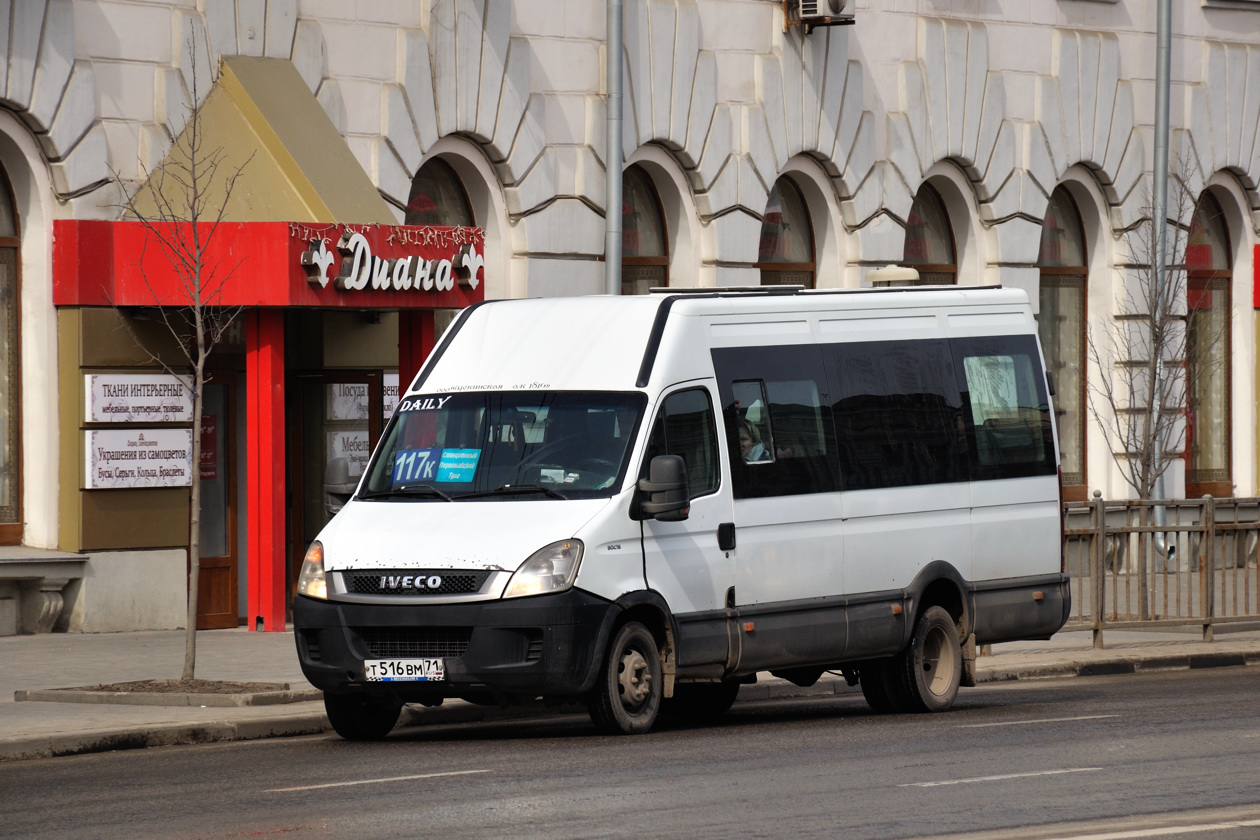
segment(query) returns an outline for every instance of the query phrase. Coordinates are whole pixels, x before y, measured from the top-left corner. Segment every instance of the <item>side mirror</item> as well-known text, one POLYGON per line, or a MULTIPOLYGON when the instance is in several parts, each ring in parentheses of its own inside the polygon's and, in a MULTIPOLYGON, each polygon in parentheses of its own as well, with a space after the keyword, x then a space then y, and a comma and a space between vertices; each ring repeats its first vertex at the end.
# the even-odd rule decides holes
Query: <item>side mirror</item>
POLYGON ((682 521, 688 519, 690 502, 688 477, 684 460, 679 455, 661 455, 653 458, 649 466, 649 477, 638 481, 638 490, 647 498, 638 505, 644 517, 663 521, 682 521))
POLYGON ((357 482, 350 477, 349 460, 345 458, 333 458, 327 464, 324 480, 325 502, 326 511, 330 517, 338 513, 354 492, 357 482))

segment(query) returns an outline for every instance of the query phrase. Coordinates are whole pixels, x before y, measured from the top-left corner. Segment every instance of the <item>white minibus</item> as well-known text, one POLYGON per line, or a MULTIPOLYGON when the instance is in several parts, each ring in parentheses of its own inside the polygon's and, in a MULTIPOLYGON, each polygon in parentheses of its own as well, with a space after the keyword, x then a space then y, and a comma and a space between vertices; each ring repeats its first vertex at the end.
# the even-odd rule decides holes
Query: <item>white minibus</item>
POLYGON ((1024 291, 994 287, 926 287, 821 291, 757 286, 751 289, 659 290, 649 295, 492 301, 464 309, 404 394, 358 484, 306 554, 292 608, 302 672, 323 693, 331 726, 346 739, 378 739, 391 731, 405 703, 584 701, 597 728, 608 733, 645 733, 662 714, 705 721, 728 710, 740 687, 766 672, 805 686, 838 669, 878 712, 937 711, 951 707, 960 685, 974 685, 975 645, 1052 636, 1070 614, 1070 591, 1063 568, 1061 500, 1053 409, 1031 307, 1024 291))

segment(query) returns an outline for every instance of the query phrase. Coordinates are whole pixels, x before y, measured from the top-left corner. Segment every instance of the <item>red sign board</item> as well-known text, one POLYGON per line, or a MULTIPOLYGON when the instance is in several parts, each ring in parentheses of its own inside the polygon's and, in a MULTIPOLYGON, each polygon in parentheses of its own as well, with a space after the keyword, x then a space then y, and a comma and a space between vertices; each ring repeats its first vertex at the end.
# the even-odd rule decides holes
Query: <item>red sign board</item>
POLYGON ((216 415, 207 414, 202 416, 200 436, 200 478, 204 481, 215 481, 218 477, 217 471, 218 461, 218 440, 217 419, 216 415))
MULTIPOLYGON (((224 222, 215 229, 205 252, 202 285, 203 299, 224 306, 414 309, 461 308, 484 299, 484 236, 481 228, 322 224, 287 222, 224 222)), ((161 226, 156 232, 139 222, 60 220, 54 222, 54 304, 94 306, 188 306, 193 298, 166 246, 178 238, 191 239, 190 223, 161 226)), ((212 226, 202 223, 197 232, 204 237, 212 226)))

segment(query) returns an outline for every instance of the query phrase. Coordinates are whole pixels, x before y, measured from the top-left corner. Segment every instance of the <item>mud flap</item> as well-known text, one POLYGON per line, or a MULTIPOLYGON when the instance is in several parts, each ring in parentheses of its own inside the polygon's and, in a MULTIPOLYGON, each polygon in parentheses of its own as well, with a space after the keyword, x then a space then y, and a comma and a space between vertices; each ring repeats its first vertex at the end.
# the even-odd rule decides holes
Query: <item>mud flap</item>
POLYGON ((960 681, 960 686, 971 687, 977 686, 976 675, 976 647, 975 634, 970 634, 961 646, 962 658, 962 671, 960 681))

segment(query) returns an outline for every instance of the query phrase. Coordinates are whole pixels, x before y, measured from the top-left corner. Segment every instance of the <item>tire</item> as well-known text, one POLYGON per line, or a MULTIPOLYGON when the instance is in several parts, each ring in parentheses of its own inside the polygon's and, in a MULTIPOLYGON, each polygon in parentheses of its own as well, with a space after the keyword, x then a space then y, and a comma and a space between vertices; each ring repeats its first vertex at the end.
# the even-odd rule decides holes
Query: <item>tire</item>
POLYGON ((673 697, 662 701, 660 716, 671 720, 694 725, 709 723, 725 714, 732 706, 739 692, 740 684, 732 679, 718 683, 703 683, 676 685, 673 697))
POLYGON ((363 695, 332 694, 324 692, 325 710, 334 731, 342 738, 353 741, 374 741, 384 739, 397 723, 402 707, 401 703, 390 699, 363 695))
POLYGON ((615 631, 596 684, 587 698, 588 712, 597 729, 604 734, 642 734, 650 730, 657 718, 661 706, 663 683, 659 649, 651 632, 640 622, 629 622, 615 631))
POLYGON ((906 711, 908 705, 905 700, 898 675, 896 658, 875 661, 862 666, 860 670, 860 685, 865 699, 873 711, 878 714, 892 714, 906 711))
POLYGON ((917 622, 909 645, 898 657, 902 693, 911 711, 938 712, 949 709, 953 704, 960 686, 962 670, 962 656, 957 627, 949 613, 941 607, 931 607, 923 612, 917 622))

